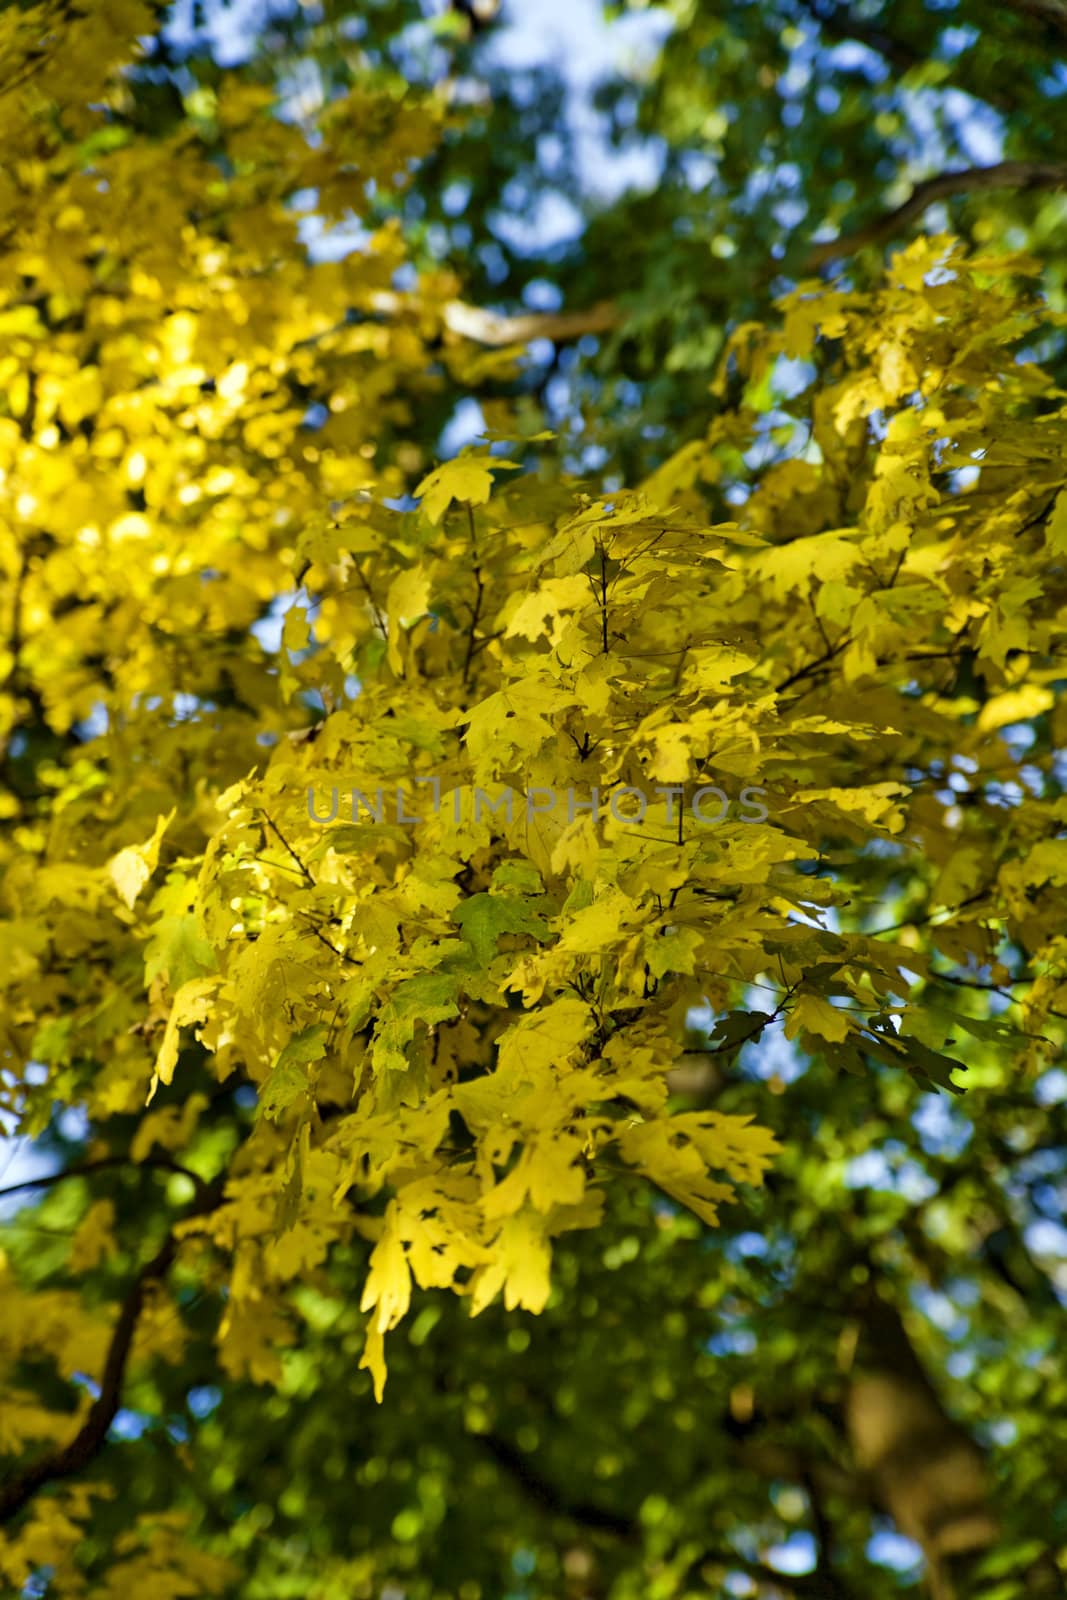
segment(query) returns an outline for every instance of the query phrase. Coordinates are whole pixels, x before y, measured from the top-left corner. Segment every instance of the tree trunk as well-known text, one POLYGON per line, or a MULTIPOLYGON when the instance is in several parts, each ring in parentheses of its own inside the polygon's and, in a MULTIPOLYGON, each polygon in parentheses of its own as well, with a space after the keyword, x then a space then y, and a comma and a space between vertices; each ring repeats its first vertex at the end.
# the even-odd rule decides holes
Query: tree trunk
POLYGON ((857 1462, 870 1477, 875 1492, 902 1532, 922 1547, 928 1566, 930 1592, 935 1600, 963 1600, 953 1573, 990 1547, 997 1537, 997 1523, 990 1506, 989 1487, 983 1455, 971 1437, 947 1415, 931 1382, 918 1361, 896 1308, 872 1294, 862 1309, 852 1377, 847 1398, 846 1419, 851 1446, 857 1462))

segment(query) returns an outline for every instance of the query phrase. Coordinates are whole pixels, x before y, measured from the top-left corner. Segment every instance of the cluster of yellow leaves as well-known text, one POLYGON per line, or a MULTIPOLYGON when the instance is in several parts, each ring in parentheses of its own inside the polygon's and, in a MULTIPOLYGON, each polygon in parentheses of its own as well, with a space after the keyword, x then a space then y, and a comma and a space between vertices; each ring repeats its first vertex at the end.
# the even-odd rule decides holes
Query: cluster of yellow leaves
MULTIPOLYGON (((1015 914, 1012 930, 1040 960, 1052 954, 1056 900, 1030 892, 1061 880, 1033 837, 1057 824, 1057 805, 1033 805, 1002 830, 1002 860, 963 843, 949 803, 892 776, 950 749, 986 769, 1006 761, 1001 727, 1049 712, 1056 666, 1044 659, 1065 626, 1062 580, 1028 581, 1024 561, 1044 562, 1041 532, 1025 531, 1033 503, 1063 481, 1027 482, 983 518, 970 494, 932 490, 948 414, 1011 402, 1034 381, 1026 368, 972 402, 964 381, 975 364, 973 299, 1020 320, 983 262, 962 263, 938 325, 943 369, 935 417, 919 428, 906 407, 890 419, 853 527, 779 537, 773 472, 741 524, 707 525, 692 495, 665 507, 648 487, 546 514, 530 478, 490 493, 496 455, 480 449, 439 467, 423 484, 423 514, 391 514, 364 500, 298 540, 315 621, 290 669, 297 687, 360 667, 360 692, 337 703, 309 739, 282 740, 268 762, 221 797, 222 818, 192 880, 189 861, 148 904, 146 936, 178 896, 188 930, 151 968, 167 1021, 154 1070, 169 1083, 190 1022, 221 1077, 238 1067, 258 1084, 264 1113, 224 1207, 193 1227, 246 1252, 240 1282, 249 1297, 305 1269, 355 1228, 375 1241, 362 1305, 371 1315, 365 1358, 381 1391, 383 1335, 406 1313, 413 1283, 464 1293, 477 1313, 494 1295, 536 1311, 548 1296, 551 1237, 599 1218, 601 1172, 620 1159, 710 1222, 737 1182, 758 1181, 774 1143, 752 1124, 672 1108, 666 1086, 691 1011, 712 994, 777 991, 777 1005, 729 1019, 717 1048, 732 1048, 784 1013, 788 1034, 850 1071, 873 1057, 947 1084, 959 1060, 939 1053, 947 1034, 894 1027, 930 955, 870 935, 833 933, 818 919, 850 898, 847 878, 814 876, 809 867, 837 843, 895 850, 958 900, 982 890, 1015 914), (1009 539, 1017 572, 1015 626, 1039 648, 1009 671, 985 631, 1009 539), (704 822, 688 807, 694 791, 759 784, 766 817, 704 822), (1002 687, 976 721, 964 696, 947 690, 968 625, 980 668, 1002 687), (875 491, 887 480, 926 484, 921 495, 899 491, 889 526, 875 491), (372 810, 400 788, 411 826, 372 810), (328 827, 309 813, 333 793, 328 827)), ((894 286, 855 313, 865 347, 882 323, 922 330, 900 303, 928 293, 894 286)), ((263 1366, 264 1335, 234 1289, 227 1325, 244 1329, 251 1367, 263 1366)), ((978 920, 956 928, 954 950, 987 956, 997 932, 978 920)), ((1000 356, 994 339, 977 341, 991 367, 1000 356)))
POLYGON ((181 1512, 139 1516, 131 1529, 114 1541, 109 1568, 101 1581, 89 1580, 77 1560, 95 1504, 110 1491, 107 1485, 76 1485, 62 1487, 57 1494, 41 1498, 16 1533, 0 1546, 0 1576, 14 1593, 21 1593, 41 1568, 48 1568, 51 1592, 72 1600, 125 1600, 132 1594, 147 1600, 187 1600, 222 1593, 234 1580, 237 1570, 230 1561, 197 1548, 185 1535, 189 1518, 181 1512))
MULTIPOLYGON (((101 1370, 111 1329, 103 1319, 87 1319, 77 1291, 61 1289, 32 1293, 20 1288, 4 1255, 0 1251, 0 1289, 3 1299, 3 1318, 0 1322, 0 1365, 9 1370, 31 1351, 37 1357, 48 1355, 60 1377, 71 1381, 75 1374, 101 1370)), ((70 1432, 70 1417, 44 1409, 27 1393, 7 1387, 0 1422, 0 1454, 17 1454, 28 1442, 59 1442, 70 1432)))

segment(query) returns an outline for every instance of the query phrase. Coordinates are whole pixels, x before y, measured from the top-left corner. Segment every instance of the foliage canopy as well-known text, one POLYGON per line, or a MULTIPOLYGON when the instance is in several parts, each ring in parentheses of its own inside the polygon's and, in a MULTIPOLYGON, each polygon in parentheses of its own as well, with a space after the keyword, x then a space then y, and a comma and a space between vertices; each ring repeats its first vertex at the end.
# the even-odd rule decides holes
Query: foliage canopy
MULTIPOLYGON (((1059 371, 1065 314, 1039 251, 992 210, 971 234, 923 233, 882 260, 884 219, 855 240, 854 268, 823 277, 739 192, 738 167, 779 161, 766 102, 729 117, 739 71, 808 49, 815 81, 839 69, 776 8, 682 6, 634 115, 666 140, 674 173, 700 127, 744 263, 777 249, 793 278, 724 277, 719 312, 705 298, 675 184, 592 217, 583 261, 529 261, 512 284, 554 278, 568 306, 543 316, 491 305, 484 258, 432 229, 448 174, 465 173, 474 230, 529 154, 503 90, 478 121, 457 89, 483 46, 457 13, 426 35, 448 70, 404 71, 415 6, 294 8, 246 65, 221 66, 146 4, 77 10, 57 1, 0 12, 0 115, 10 162, 0 193, 3 760, 4 1114, 55 1161, 5 1227, 0 1575, 12 1595, 624 1596, 786 1592, 817 1597, 1060 1593, 1067 1534, 1053 1469, 1066 1441, 1059 1236, 1035 1249, 1034 1221, 1061 1227, 1064 1135, 1057 1057, 1067 1010, 1063 664, 1067 650, 1067 409, 1059 371), (591 334, 585 397, 559 419, 527 344, 591 334), (462 397, 481 403, 480 437, 441 460, 437 435, 462 397), (646 206, 656 222, 614 286, 605 264, 646 206), (315 69, 319 103, 294 113, 286 73, 315 69), (306 245, 322 225, 357 230, 337 260, 306 245), (684 97, 679 53, 696 46, 714 70, 684 97), (884 1560, 887 1517, 910 1542, 900 1571, 884 1560)), ((940 73, 931 10, 906 8, 907 73, 1000 93, 965 49, 940 73)), ((1021 60, 1059 28, 1052 3, 1008 8, 1021 60)), ((842 10, 799 7, 831 30, 842 10)))

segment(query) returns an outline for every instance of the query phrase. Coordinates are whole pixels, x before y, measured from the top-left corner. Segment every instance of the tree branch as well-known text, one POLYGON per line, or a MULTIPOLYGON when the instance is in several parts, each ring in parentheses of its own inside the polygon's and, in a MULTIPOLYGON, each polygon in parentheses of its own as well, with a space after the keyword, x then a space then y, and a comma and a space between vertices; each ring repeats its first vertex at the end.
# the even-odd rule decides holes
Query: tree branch
MULTIPOLYGON (((502 314, 457 300, 445 303, 441 313, 445 327, 455 334, 486 346, 503 347, 513 344, 523 344, 538 338, 561 341, 609 331, 618 326, 622 319, 619 309, 613 302, 603 302, 584 311, 539 313, 502 314)), ((377 290, 370 298, 369 309, 382 315, 395 316, 414 306, 411 298, 394 292, 377 290)))
MULTIPOLYGON (((812 245, 804 261, 812 272, 834 259, 847 256, 866 246, 888 243, 934 203, 957 195, 1000 191, 1067 190, 1067 163, 1009 160, 986 167, 963 168, 936 174, 916 184, 910 196, 900 205, 884 213, 854 232, 812 245)), ((447 301, 440 313, 446 330, 484 346, 499 348, 543 338, 559 342, 612 331, 623 323, 623 312, 615 302, 605 301, 583 311, 569 312, 502 314, 458 300, 447 301)), ((840 11, 828 12, 815 0, 800 0, 820 24, 829 30, 864 43, 901 68, 913 67, 919 59, 908 46, 840 11)), ((417 302, 397 292, 382 290, 370 295, 367 310, 390 318, 419 308, 417 302)), ((1060 19, 1067 33, 1067 0, 1017 0, 1018 4, 1060 19)))
MULTIPOLYGON (((591 1532, 602 1532, 626 1543, 636 1540, 640 1525, 632 1517, 583 1501, 572 1501, 536 1469, 524 1453, 499 1436, 491 1433, 476 1435, 477 1441, 515 1481, 528 1497, 549 1512, 565 1517, 591 1532)), ((841 1600, 844 1592, 825 1572, 802 1576, 788 1574, 729 1550, 708 1549, 692 1563, 685 1577, 689 1585, 702 1580, 701 1569, 711 1565, 744 1572, 761 1583, 770 1585, 801 1600, 841 1600)))
POLYGON ((1051 26, 1067 36, 1067 3, 1063 0, 1007 0, 1008 8, 1027 16, 1033 17, 1051 26))
MULTIPOLYGON (((102 1449, 119 1407, 128 1357, 149 1289, 164 1278, 175 1256, 179 1242, 174 1231, 169 1233, 155 1256, 141 1268, 121 1306, 108 1349, 98 1395, 80 1429, 66 1446, 33 1462, 0 1491, 0 1525, 13 1519, 44 1485, 75 1475, 91 1462, 102 1449)), ((224 1182, 221 1178, 205 1188, 205 1193, 185 1212, 185 1218, 213 1209, 221 1200, 224 1182)))
POLYGON ((526 1455, 499 1435, 489 1433, 474 1435, 477 1441, 502 1469, 506 1471, 526 1494, 548 1512, 565 1517, 590 1530, 604 1532, 623 1540, 632 1540, 637 1534, 637 1524, 628 1516, 587 1502, 572 1500, 540 1473, 526 1455))
POLYGON ((147 1157, 139 1163, 128 1156, 115 1156, 102 1158, 65 1168, 59 1171, 34 1177, 0 1188, 0 1198, 29 1189, 41 1189, 50 1187, 70 1177, 83 1176, 99 1171, 125 1167, 134 1170, 148 1169, 164 1171, 187 1178, 193 1184, 199 1198, 203 1199, 208 1195, 211 1185, 199 1175, 178 1162, 167 1157, 147 1157))
POLYGON ((854 1458, 902 1533, 919 1543, 927 1559, 931 1592, 939 1600, 960 1600, 961 1592, 951 1579, 948 1564, 954 1556, 975 1562, 998 1538, 998 1523, 990 1503, 991 1487, 983 1454, 968 1433, 948 1415, 914 1348, 897 1307, 879 1297, 872 1286, 857 1305, 858 1345, 846 1397, 847 1431, 854 1458))
POLYGON ((794 1596, 798 1600, 833 1600, 836 1592, 828 1588, 825 1579, 820 1575, 812 1574, 798 1575, 779 1571, 761 1562, 744 1557, 732 1551, 709 1549, 692 1563, 685 1574, 685 1582, 688 1587, 708 1581, 703 1576, 703 1568, 715 1565, 727 1571, 743 1572, 761 1585, 771 1586, 780 1592, 794 1596))
POLYGON ((866 246, 886 243, 923 214, 930 205, 956 195, 1001 190, 1021 192, 1044 189, 1053 190, 1067 188, 1067 162, 1030 162, 1009 160, 991 166, 962 169, 937 174, 917 184, 908 199, 853 233, 813 245, 806 258, 808 268, 815 269, 832 259, 849 255, 866 246))

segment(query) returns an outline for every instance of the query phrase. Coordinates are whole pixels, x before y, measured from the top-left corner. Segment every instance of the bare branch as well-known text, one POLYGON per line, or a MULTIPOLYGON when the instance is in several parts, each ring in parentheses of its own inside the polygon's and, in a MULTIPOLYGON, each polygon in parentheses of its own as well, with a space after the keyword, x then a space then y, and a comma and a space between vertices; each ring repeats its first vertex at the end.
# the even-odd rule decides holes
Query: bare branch
MULTIPOLYGON (((150 1288, 164 1278, 176 1254, 179 1241, 174 1231, 169 1233, 155 1256, 141 1268, 120 1309, 107 1352, 99 1393, 80 1429, 66 1446, 35 1461, 0 1490, 0 1525, 12 1520, 44 1485, 78 1474, 100 1453, 118 1410, 126 1366, 139 1319, 150 1288)), ((185 1214, 186 1218, 213 1209, 222 1199, 223 1179, 216 1180, 185 1214)))
POLYGON ((706 1567, 717 1567, 726 1571, 743 1572, 760 1584, 771 1587, 777 1592, 793 1596, 798 1600, 832 1600, 836 1592, 830 1589, 821 1575, 795 1575, 780 1571, 756 1560, 747 1558, 728 1549, 708 1549, 692 1563, 684 1576, 688 1586, 708 1582, 703 1574, 706 1567))
MULTIPOLYGON (((442 314, 445 327, 455 334, 486 346, 497 347, 526 343, 537 338, 564 341, 609 331, 619 325, 622 316, 614 302, 603 302, 587 310, 577 312, 501 314, 456 299, 445 304, 442 314)), ((369 309, 382 315, 395 316, 413 305, 411 298, 389 291, 377 291, 370 298, 369 309)))
POLYGON ((1067 36, 1067 0, 1007 0, 1007 4, 1010 9, 1048 24, 1067 36))
POLYGON ((526 1454, 498 1435, 489 1433, 476 1435, 477 1441, 512 1478, 530 1498, 547 1511, 567 1518, 591 1530, 607 1533, 624 1540, 636 1538, 638 1524, 627 1515, 580 1500, 572 1500, 537 1469, 526 1454))
POLYGON ((41 1189, 51 1187, 70 1177, 83 1176, 99 1171, 120 1168, 135 1170, 159 1170, 184 1177, 193 1184, 199 1197, 206 1197, 211 1186, 198 1174, 175 1160, 162 1156, 150 1156, 139 1162, 128 1156, 110 1156, 64 1168, 57 1172, 40 1175, 0 1188, 0 1198, 31 1189, 41 1189))
POLYGON ((907 200, 850 235, 817 244, 808 252, 807 265, 814 269, 833 259, 849 255, 866 246, 887 243, 914 221, 933 203, 957 195, 1000 190, 1022 192, 1045 189, 1052 190, 1067 188, 1067 162, 1032 162, 1009 160, 991 166, 962 169, 938 174, 917 184, 907 200))
MULTIPOLYGON (((1067 188, 1067 163, 1009 160, 986 167, 964 168, 937 174, 918 183, 907 200, 851 234, 813 245, 806 256, 806 265, 812 272, 829 262, 870 245, 885 244, 902 232, 932 204, 957 195, 996 191, 1054 190, 1067 188)), ((606 300, 584 311, 506 315, 453 299, 440 311, 445 327, 454 334, 486 346, 499 348, 540 338, 561 342, 610 331, 621 325, 624 315, 617 304, 606 300)), ((839 11, 828 12, 820 5, 801 0, 816 19, 831 32, 863 41, 900 68, 911 67, 918 59, 907 46, 839 11)), ((368 311, 391 318, 420 309, 412 298, 390 291, 377 291, 369 297, 368 311)), ((1019 0, 1019 4, 1048 8, 1063 16, 1067 32, 1067 0, 1019 0)))

